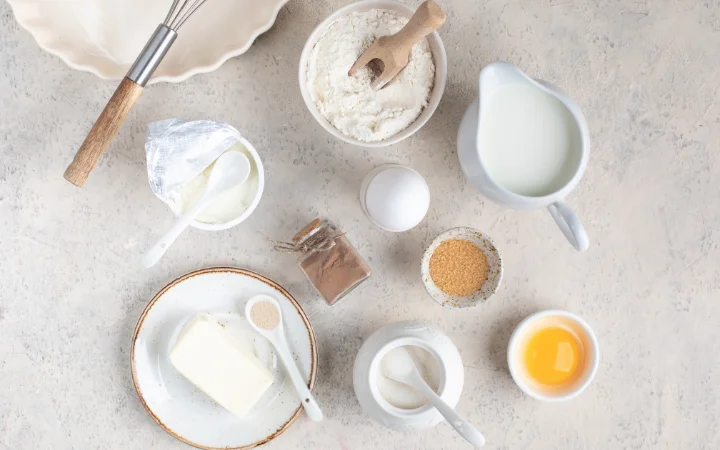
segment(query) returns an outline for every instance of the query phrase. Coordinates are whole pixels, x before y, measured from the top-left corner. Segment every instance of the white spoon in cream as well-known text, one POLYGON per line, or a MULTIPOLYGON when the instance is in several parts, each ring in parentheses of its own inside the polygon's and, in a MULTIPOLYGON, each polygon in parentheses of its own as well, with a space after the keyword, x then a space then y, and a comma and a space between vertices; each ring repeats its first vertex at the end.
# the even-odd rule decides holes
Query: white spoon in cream
POLYGON ((192 207, 179 217, 177 221, 143 257, 142 262, 146 268, 153 266, 164 254, 196 216, 214 199, 219 195, 245 182, 250 174, 251 166, 247 157, 239 151, 229 151, 222 154, 215 162, 204 194, 192 207))
POLYGON ((412 387, 428 399, 431 404, 442 414, 450 425, 464 438, 476 447, 482 447, 485 443, 485 439, 481 433, 472 425, 456 413, 453 408, 446 404, 426 382, 422 377, 417 368, 414 361, 408 352, 404 348, 400 347, 393 350, 393 358, 384 358, 382 361, 382 370, 384 375, 389 378, 412 387))

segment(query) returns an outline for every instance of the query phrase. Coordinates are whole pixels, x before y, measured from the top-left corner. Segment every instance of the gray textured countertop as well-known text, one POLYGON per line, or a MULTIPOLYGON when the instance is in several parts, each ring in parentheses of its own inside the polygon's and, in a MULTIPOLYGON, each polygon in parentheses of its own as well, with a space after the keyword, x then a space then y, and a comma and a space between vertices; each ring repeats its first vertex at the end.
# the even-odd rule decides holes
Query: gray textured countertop
POLYGON ((449 19, 440 32, 448 53, 449 79, 444 98, 430 122, 412 138, 384 150, 364 150, 334 140, 309 116, 297 87, 297 65, 303 42, 318 22, 346 1, 293 1, 282 10, 273 29, 262 35, 245 55, 230 60, 214 73, 196 76, 182 83, 150 86, 83 190, 63 181, 63 170, 116 85, 68 68, 59 59, 40 50, 30 35, 15 24, 8 4, 0 2, 0 280, 0 449, 186 449, 154 423, 135 396, 129 369, 130 336, 140 313, 153 294, 178 275, 207 266, 231 265, 259 271, 280 282, 301 301, 314 326, 321 353, 316 392, 328 420, 320 426, 302 418, 267 449, 469 449, 447 424, 409 435, 388 431, 364 415, 352 391, 351 364, 364 338, 381 325, 401 319, 418 319, 441 328, 454 340, 464 359, 466 383, 458 409, 485 432, 489 449, 695 449, 720 447, 719 269, 720 215, 720 89, 720 5, 716 1, 622 0, 445 1, 449 19), (545 211, 508 211, 485 200, 464 181, 455 154, 456 132, 464 110, 476 94, 476 77, 482 65, 497 59, 513 62, 534 76, 560 86, 581 104, 591 127, 592 153, 586 176, 568 200, 582 218, 592 240, 590 250, 580 255, 569 246, 545 211), (267 169, 267 188, 259 209, 246 223, 226 232, 187 231, 153 270, 141 270, 136 258, 174 218, 147 186, 143 148, 147 123, 168 117, 207 118, 233 123, 260 151, 267 169), (512 328, 527 314, 544 308, 564 308, 580 314, 595 328, 603 354, 596 381, 578 398, 565 404, 544 404, 527 397, 512 383, 504 355, 512 328), (474 226, 493 237, 505 259, 505 277, 500 291, 491 301, 472 311, 446 311, 427 298, 418 275, 420 256, 432 237, 451 226, 474 226), (337 221, 372 264, 376 275, 351 297, 330 309, 315 295, 290 257, 271 253, 264 237, 287 238, 317 214, 337 221), (427 177, 433 201, 426 221, 410 232, 394 235, 370 226, 356 200, 360 180, 372 167, 389 161, 409 165, 427 177))

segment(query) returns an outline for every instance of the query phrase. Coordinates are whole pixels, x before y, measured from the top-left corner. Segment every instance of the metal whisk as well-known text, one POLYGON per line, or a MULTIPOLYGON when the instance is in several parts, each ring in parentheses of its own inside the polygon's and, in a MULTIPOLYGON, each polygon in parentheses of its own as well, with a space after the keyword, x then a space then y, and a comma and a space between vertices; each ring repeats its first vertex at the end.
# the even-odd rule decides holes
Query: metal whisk
POLYGON ((204 4, 206 0, 174 0, 165 19, 157 28, 119 85, 87 136, 71 163, 65 171, 64 178, 77 186, 82 186, 121 126, 127 115, 141 94, 143 89, 177 37, 179 28, 204 4))
POLYGON ((174 0, 168 13, 163 23, 176 31, 182 26, 185 22, 206 0, 174 0))

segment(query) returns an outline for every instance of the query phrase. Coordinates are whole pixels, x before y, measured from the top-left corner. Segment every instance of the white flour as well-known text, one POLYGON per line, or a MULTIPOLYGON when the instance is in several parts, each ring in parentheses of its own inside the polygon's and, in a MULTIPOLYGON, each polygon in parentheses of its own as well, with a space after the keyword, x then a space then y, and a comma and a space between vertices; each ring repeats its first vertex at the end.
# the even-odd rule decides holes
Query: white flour
POLYGON ((348 76, 348 71, 358 58, 378 37, 397 33, 409 20, 392 11, 374 9, 369 11, 350 13, 331 24, 313 48, 307 67, 307 87, 320 113, 343 134, 365 142, 379 141, 393 136, 414 122, 426 106, 433 85, 435 68, 427 41, 423 40, 413 47, 408 65, 385 87, 376 91, 371 88, 372 70, 366 66, 353 76, 348 76))

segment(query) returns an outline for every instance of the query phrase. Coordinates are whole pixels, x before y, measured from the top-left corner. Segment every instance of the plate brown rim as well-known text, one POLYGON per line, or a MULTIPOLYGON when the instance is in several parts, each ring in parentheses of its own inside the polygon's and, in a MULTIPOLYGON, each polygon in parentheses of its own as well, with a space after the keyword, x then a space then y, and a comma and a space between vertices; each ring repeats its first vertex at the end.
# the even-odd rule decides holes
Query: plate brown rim
POLYGON ((302 409, 301 403, 288 421, 269 436, 264 439, 242 447, 209 447, 193 442, 174 431, 162 422, 158 416, 154 413, 147 403, 138 384, 135 363, 135 348, 139 332, 147 315, 155 304, 167 291, 186 280, 196 276, 212 273, 221 273, 228 272, 248 276, 266 284, 280 291, 295 307, 304 322, 310 338, 311 362, 309 388, 313 389, 317 374, 318 358, 317 345, 314 331, 305 312, 295 298, 283 287, 269 278, 250 270, 231 267, 212 267, 194 271, 181 276, 163 287, 150 301, 144 309, 139 318, 133 333, 130 354, 130 362, 132 378, 136 393, 139 399, 150 416, 169 434, 180 441, 197 448, 205 450, 248 450, 264 444, 274 439, 288 429, 298 418, 302 409))

